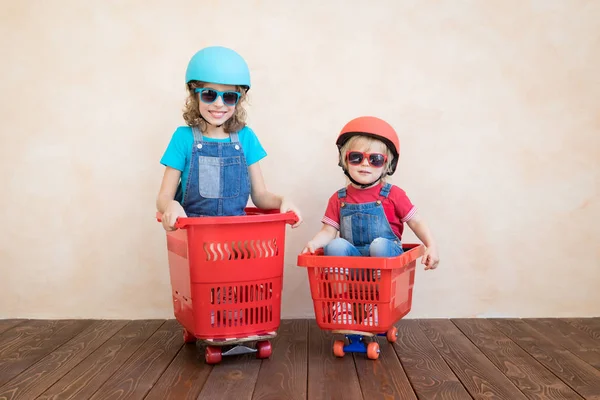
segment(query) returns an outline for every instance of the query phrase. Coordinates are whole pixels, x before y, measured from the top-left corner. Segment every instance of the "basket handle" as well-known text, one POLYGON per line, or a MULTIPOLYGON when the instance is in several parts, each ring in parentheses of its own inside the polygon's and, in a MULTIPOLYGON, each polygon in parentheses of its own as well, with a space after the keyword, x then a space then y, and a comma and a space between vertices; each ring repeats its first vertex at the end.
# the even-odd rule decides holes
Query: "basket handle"
POLYGON ((285 221, 287 224, 292 225, 293 225, 299 221, 299 218, 296 213, 292 211, 289 211, 285 213, 285 214, 287 218, 285 221))
MULTIPOLYGON (((176 221, 174 225, 175 230, 176 229, 180 229, 185 227, 186 225, 186 224, 181 222, 179 217, 176 221)), ((157 222, 162 222, 162 213, 158 212, 156 212, 156 218, 157 222)))
POLYGON ((322 247, 317 249, 313 252, 312 252, 309 250, 308 252, 299 254, 299 256, 303 257, 306 256, 324 256, 324 247, 323 249, 322 247))

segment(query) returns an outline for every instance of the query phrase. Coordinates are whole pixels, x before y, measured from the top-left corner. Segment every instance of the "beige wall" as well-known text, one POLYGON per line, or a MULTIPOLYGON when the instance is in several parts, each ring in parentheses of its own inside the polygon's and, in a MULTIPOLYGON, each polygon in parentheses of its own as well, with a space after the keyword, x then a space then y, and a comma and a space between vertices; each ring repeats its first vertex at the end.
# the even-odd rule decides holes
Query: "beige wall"
POLYGON ((295 267, 296 255, 317 229, 328 197, 345 182, 336 162, 335 136, 344 123, 357 115, 372 114, 388 119, 398 130, 403 148, 399 169, 391 181, 405 189, 429 221, 441 247, 441 264, 436 272, 417 271, 412 317, 483 316, 600 316, 599 178, 600 146, 600 2, 567 0, 419 1, 284 1, 280 0, 83 2, 33 0, 0 4, 0 136, 0 220, 3 224, 0 243, 0 317, 67 317, 136 318, 172 316, 164 233, 154 219, 154 201, 163 171, 158 161, 181 117, 184 71, 189 57, 202 46, 218 44, 233 47, 243 54, 251 67, 253 85, 249 122, 270 154, 261 164, 270 190, 291 196, 302 208, 306 222, 287 236, 283 313, 285 317, 313 316, 305 270, 295 267))

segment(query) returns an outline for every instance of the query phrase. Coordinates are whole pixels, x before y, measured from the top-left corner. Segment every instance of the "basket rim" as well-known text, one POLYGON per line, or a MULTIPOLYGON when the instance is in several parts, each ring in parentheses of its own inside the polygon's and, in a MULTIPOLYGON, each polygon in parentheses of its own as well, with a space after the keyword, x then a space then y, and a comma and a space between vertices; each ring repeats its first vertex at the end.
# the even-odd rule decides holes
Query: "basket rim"
POLYGON ((327 256, 323 255, 322 250, 316 253, 310 254, 302 254, 298 255, 297 266, 307 268, 321 268, 366 269, 400 269, 406 267, 424 254, 425 250, 425 246, 421 244, 412 244, 407 243, 402 246, 409 249, 402 254, 395 257, 368 257, 346 256, 327 256))
MULTIPOLYGON (((246 215, 234 216, 198 217, 182 217, 178 218, 175 227, 179 229, 183 229, 194 226, 207 225, 214 225, 237 224, 252 223, 283 222, 289 224, 294 224, 300 219, 292 210, 282 214, 278 209, 261 209, 254 207, 245 208, 246 215)), ((159 223, 162 219, 162 213, 156 211, 156 218, 159 223)))

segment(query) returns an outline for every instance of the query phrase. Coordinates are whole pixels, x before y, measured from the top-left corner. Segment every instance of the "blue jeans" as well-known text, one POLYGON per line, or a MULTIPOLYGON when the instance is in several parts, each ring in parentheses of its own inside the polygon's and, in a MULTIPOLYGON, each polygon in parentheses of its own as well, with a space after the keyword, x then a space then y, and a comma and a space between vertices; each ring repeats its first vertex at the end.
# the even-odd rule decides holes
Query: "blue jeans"
POLYGON ((359 249, 343 238, 336 238, 324 247, 324 254, 327 256, 359 256, 382 257, 394 257, 403 253, 403 248, 396 242, 382 237, 374 239, 370 244, 359 249))
MULTIPOLYGON (((397 241, 393 241, 388 239, 379 237, 372 241, 369 245, 358 248, 345 239, 341 238, 336 238, 323 248, 325 256, 356 256, 385 257, 394 257, 402 254, 403 250, 401 246, 397 241)), ((380 270, 374 270, 367 272, 368 270, 347 269, 344 271, 352 280, 365 281, 375 281, 381 273, 380 270)))

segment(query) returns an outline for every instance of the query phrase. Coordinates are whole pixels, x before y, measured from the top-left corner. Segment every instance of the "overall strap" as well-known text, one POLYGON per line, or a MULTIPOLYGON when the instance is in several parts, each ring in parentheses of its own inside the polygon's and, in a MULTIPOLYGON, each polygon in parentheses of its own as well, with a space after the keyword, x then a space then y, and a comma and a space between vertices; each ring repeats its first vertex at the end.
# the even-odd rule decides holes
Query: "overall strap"
POLYGON ((393 186, 389 183, 385 183, 381 189, 380 194, 382 197, 386 198, 388 197, 392 187, 393 186))
POLYGON ((192 127, 193 134, 195 143, 199 143, 203 142, 203 136, 201 132, 198 128, 199 127, 192 127))

